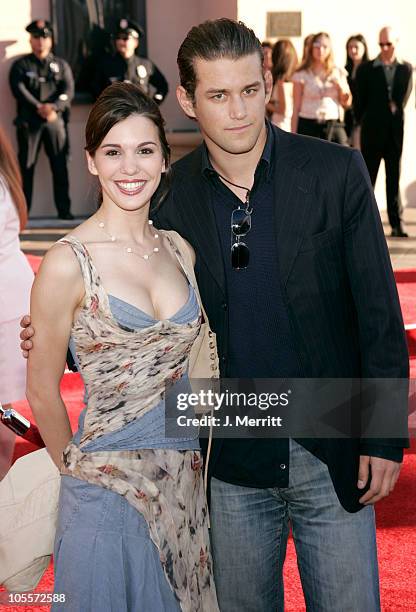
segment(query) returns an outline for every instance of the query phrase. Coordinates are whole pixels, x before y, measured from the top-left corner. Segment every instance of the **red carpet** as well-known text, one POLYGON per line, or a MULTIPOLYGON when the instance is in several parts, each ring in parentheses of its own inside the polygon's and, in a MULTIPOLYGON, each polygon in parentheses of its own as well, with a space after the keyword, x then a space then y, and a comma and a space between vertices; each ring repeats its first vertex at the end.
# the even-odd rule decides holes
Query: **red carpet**
MULTIPOLYGON (((416 606, 416 440, 412 438, 412 448, 407 451, 399 481, 393 494, 376 505, 378 550, 379 558, 382 608, 383 612, 415 612, 416 606)), ((293 540, 290 538, 284 572, 285 580, 285 612, 304 612, 305 606, 296 561, 293 540)), ((396 277, 405 323, 416 323, 416 270, 396 271, 396 277)), ((73 429, 75 429, 82 403, 83 389, 79 374, 65 374, 61 387, 73 429)), ((37 592, 51 591, 53 587, 53 572, 51 564, 38 587, 37 592)), ((32 451, 34 447, 22 440, 16 444, 15 458, 32 451)), ((48 607, 0 607, 14 612, 32 612, 36 610, 48 610, 48 607)), ((24 416, 32 417, 27 402, 23 401, 15 406, 24 416)), ((411 352, 411 365, 416 366, 416 341, 411 340, 408 345, 411 352)), ((38 265, 39 257, 30 257, 31 265, 38 265)))

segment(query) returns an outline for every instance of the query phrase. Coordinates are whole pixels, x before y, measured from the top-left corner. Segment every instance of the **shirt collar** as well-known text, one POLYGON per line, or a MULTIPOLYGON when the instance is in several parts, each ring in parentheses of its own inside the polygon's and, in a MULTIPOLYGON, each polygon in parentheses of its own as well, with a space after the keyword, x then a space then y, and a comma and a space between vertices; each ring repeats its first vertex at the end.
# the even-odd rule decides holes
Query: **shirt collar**
MULTIPOLYGON (((266 119, 266 127, 267 133, 266 142, 260 159, 256 169, 255 178, 258 176, 258 173, 264 171, 265 173, 266 180, 270 180, 271 176, 272 161, 275 137, 269 121, 266 119)), ((201 171, 204 176, 209 177, 217 174, 212 165, 209 157, 208 148, 204 142, 202 152, 202 160, 201 171)))
POLYGON ((43 65, 48 62, 49 62, 53 61, 54 57, 51 51, 44 59, 40 59, 33 53, 31 54, 34 59, 34 60, 43 65))
POLYGON ((403 63, 400 59, 396 57, 394 61, 390 64, 384 64, 381 59, 381 55, 377 56, 373 63, 373 66, 376 67, 381 67, 390 66, 395 67, 400 64, 403 63))

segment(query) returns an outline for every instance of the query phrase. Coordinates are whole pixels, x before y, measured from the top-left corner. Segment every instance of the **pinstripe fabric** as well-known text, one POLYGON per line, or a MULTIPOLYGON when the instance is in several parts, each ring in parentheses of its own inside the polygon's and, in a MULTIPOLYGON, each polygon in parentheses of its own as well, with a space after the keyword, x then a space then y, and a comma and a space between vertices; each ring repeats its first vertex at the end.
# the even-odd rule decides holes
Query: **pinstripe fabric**
MULTIPOLYGON (((395 377, 404 378, 408 377, 408 354, 398 297, 379 214, 366 168, 360 152, 312 138, 291 134, 274 127, 276 144, 275 167, 275 213, 278 257, 285 298, 304 377, 395 377)), ((159 227, 175 229, 193 245, 197 253, 196 274, 202 298, 212 328, 216 332, 221 366, 226 362, 227 350, 228 317, 233 315, 223 307, 227 300, 222 255, 214 217, 210 204, 210 187, 201 173, 201 147, 174 165, 173 189, 170 196, 154 214, 155 222, 159 227)), ((356 489, 359 454, 363 452, 400 461, 404 440, 374 440, 361 443, 357 440, 302 440, 302 444, 327 463, 335 489, 344 508, 351 512, 361 509, 358 499, 363 493, 356 489)), ((217 458, 221 441, 216 440, 212 453, 211 465, 217 458)), ((407 410, 407 404, 391 406, 399 414, 407 410)))

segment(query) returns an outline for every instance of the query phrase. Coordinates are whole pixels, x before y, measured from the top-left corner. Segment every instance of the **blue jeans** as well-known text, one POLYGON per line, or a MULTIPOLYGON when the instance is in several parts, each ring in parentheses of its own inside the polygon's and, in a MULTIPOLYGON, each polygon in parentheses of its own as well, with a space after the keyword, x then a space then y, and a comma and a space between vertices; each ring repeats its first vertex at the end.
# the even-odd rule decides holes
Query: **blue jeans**
POLYGON ((215 579, 219 604, 221 612, 275 612, 284 610, 282 573, 290 522, 292 527, 302 585, 308 612, 378 612, 380 608, 374 510, 372 506, 368 506, 356 513, 349 513, 343 509, 335 493, 326 465, 294 441, 290 440, 289 488, 254 489, 230 484, 213 478, 211 482, 211 530, 215 579))

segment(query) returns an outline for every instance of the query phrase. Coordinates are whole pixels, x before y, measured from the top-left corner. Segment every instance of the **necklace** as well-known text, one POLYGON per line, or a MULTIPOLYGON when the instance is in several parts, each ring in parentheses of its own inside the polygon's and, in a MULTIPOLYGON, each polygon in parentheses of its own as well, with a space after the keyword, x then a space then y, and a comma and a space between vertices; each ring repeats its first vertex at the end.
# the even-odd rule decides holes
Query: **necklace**
POLYGON ((246 211, 247 213, 251 214, 252 210, 252 209, 249 208, 249 202, 251 193, 251 189, 248 188, 234 183, 216 171, 215 171, 218 177, 222 179, 224 181, 240 189, 242 189, 246 191, 246 197, 245 201, 246 211))
MULTIPOLYGON (((159 253, 159 247, 154 247, 150 253, 146 253, 144 254, 140 253, 133 248, 129 246, 124 246, 122 247, 126 254, 133 254, 147 261, 155 254, 159 253)), ((116 236, 107 232, 105 228, 105 224, 103 221, 99 221, 98 226, 108 238, 110 238, 111 242, 117 242, 120 240, 116 236)), ((155 240, 159 239, 159 234, 154 232, 153 237, 155 240)), ((148 220, 149 227, 153 225, 153 220, 148 220)))

